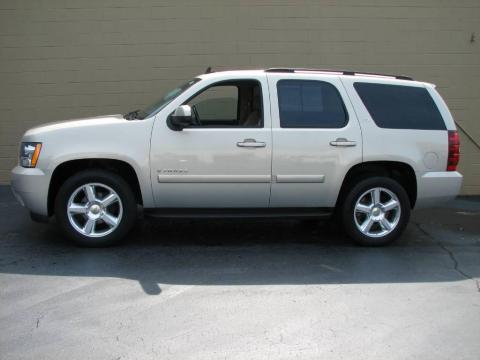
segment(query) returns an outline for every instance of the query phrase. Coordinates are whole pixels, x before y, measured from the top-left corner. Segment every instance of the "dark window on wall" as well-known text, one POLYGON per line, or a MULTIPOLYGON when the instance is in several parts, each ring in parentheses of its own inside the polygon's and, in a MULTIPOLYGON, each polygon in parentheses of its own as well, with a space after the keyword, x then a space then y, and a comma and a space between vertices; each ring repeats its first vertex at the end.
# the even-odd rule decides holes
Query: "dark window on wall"
POLYGON ((277 85, 280 119, 281 128, 342 128, 348 123, 348 116, 342 99, 337 89, 331 84, 323 81, 307 80, 280 80, 277 85))
POLYGON ((376 125, 381 128, 404 129, 437 130, 446 130, 445 124, 439 111, 431 96, 425 88, 419 87, 370 83, 362 83, 358 82, 353 84, 356 90, 376 125))

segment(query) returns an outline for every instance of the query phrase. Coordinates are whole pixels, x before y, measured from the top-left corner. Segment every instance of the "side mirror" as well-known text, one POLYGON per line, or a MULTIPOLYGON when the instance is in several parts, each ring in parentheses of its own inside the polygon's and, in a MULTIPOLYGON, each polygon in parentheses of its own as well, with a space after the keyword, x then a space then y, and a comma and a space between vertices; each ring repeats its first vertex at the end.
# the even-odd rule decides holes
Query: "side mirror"
POLYGON ((191 107, 188 105, 180 105, 168 119, 168 124, 171 129, 176 131, 180 131, 184 128, 188 127, 194 124, 191 107))

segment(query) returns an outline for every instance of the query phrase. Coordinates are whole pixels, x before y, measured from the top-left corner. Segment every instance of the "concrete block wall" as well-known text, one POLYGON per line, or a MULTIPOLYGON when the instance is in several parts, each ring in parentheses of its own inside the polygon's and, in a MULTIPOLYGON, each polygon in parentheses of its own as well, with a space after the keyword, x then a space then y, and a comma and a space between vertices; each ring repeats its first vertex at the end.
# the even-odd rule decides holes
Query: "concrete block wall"
MULTIPOLYGON (((18 142, 26 129, 40 123, 84 116, 124 112, 152 102, 170 88, 204 71, 208 65, 216 69, 239 68, 255 68, 277 66, 326 67, 405 74, 437 84, 457 120, 474 141, 480 142, 480 2, 476 0, 334 0, 196 1, 168 0, 1 0, 0 5, 0 183, 8 183, 10 169, 16 164, 18 142)), ((465 175, 463 194, 480 194, 480 149, 461 132, 462 154, 460 169, 465 175)))

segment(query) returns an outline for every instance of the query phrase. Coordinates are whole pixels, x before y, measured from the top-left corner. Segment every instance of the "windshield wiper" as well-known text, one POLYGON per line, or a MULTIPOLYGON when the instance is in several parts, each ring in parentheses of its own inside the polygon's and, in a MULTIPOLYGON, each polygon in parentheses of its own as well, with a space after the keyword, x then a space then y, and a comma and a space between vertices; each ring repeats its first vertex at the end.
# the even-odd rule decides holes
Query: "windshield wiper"
POLYGON ((143 120, 148 115, 144 110, 138 109, 137 110, 131 111, 124 115, 124 119, 131 120, 140 119, 138 120, 143 120))
POLYGON ((137 119, 138 113, 142 110, 138 109, 137 110, 131 111, 124 115, 124 119, 129 120, 133 120, 137 119))

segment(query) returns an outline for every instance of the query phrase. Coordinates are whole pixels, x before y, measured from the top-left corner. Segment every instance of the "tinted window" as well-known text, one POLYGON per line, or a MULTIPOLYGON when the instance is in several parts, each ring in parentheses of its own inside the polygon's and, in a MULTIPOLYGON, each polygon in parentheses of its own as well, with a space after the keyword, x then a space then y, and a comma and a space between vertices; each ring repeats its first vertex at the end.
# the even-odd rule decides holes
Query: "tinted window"
POLYGON ((191 101, 191 106, 195 106, 200 119, 205 121, 226 120, 235 120, 237 117, 238 95, 238 88, 235 86, 215 86, 209 88, 196 97, 195 97, 194 101, 191 101))
POLYGON ((261 87, 260 83, 256 80, 240 79, 226 82, 220 82, 212 85, 200 91, 185 103, 191 106, 196 124, 192 127, 263 127, 263 113, 261 87))
MULTIPOLYGON (((196 83, 200 81, 199 77, 191 80, 184 84, 174 89, 167 93, 164 97, 142 110, 137 110, 135 115, 133 111, 132 113, 133 118, 142 119, 149 117, 154 115, 160 111, 173 100, 181 94, 186 90, 196 83)), ((126 114, 126 116, 130 114, 126 114)))
POLYGON ((444 122, 438 109, 430 95, 426 89, 417 87, 368 83, 355 83, 354 86, 356 90, 377 126, 384 128, 405 129, 444 130, 446 129, 444 122))
POLYGON ((336 88, 332 85, 326 82, 321 81, 299 80, 281 80, 277 84, 280 118, 280 123, 282 128, 340 128, 346 125, 348 118, 343 102, 336 88))

